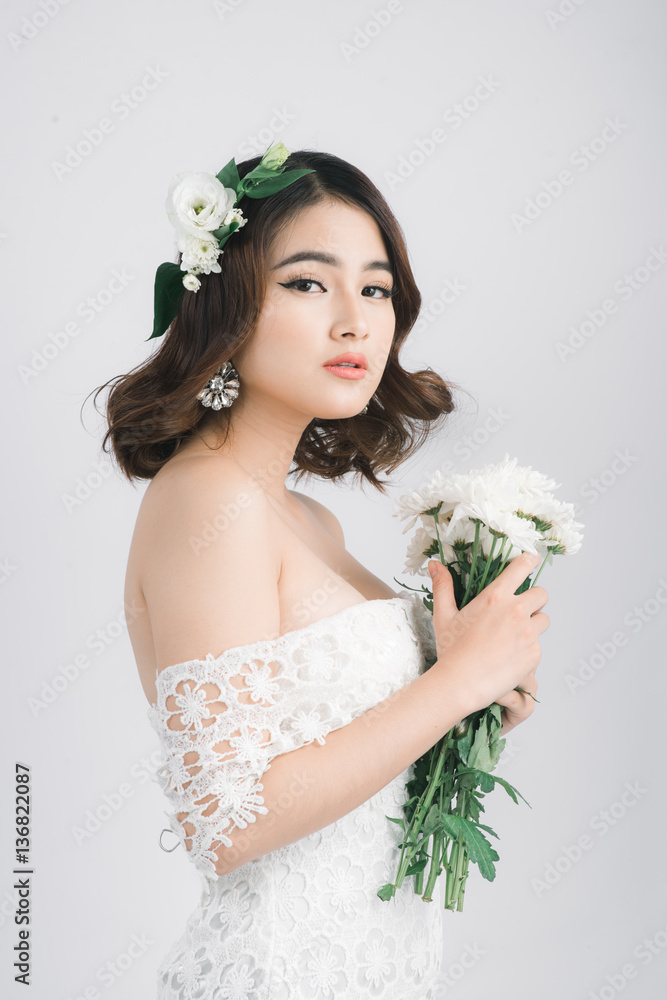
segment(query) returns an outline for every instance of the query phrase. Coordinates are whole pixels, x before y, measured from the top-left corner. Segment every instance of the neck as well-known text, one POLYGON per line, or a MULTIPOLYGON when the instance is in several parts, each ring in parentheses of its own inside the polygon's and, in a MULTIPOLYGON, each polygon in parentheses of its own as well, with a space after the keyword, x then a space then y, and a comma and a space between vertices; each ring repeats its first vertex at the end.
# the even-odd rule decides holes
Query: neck
POLYGON ((211 412, 199 427, 198 438, 209 448, 218 451, 234 460, 263 490, 282 503, 292 500, 285 483, 296 449, 309 420, 293 411, 286 415, 283 407, 271 406, 270 401, 263 399, 261 408, 246 400, 239 399, 235 400, 228 418, 228 430, 226 434, 215 411, 211 412))

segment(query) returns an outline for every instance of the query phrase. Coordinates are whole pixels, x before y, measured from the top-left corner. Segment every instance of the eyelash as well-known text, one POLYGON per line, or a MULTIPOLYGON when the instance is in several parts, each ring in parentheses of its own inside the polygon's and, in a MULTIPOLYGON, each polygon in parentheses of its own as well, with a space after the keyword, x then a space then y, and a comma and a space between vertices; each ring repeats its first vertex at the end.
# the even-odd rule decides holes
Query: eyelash
MULTIPOLYGON (((284 287, 289 288, 294 286, 299 282, 313 283, 318 285, 326 291, 322 282, 309 275, 299 275, 288 279, 288 282, 278 282, 284 287)), ((396 287, 391 288, 381 283, 364 286, 367 288, 379 289, 383 291, 383 298, 388 299, 395 295, 397 291, 396 287)))

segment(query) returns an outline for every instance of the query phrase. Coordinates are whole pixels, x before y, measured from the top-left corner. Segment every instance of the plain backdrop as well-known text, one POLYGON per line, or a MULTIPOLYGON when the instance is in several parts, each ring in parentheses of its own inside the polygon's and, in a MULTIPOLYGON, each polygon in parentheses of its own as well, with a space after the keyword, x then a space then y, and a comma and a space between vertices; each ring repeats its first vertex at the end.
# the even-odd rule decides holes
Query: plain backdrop
POLYGON ((163 200, 173 174, 186 170, 218 171, 228 160, 261 153, 272 141, 335 153, 362 168, 386 195, 403 228, 425 308, 401 355, 407 369, 431 367, 463 387, 446 428, 392 475, 388 494, 306 479, 297 487, 328 505, 341 520, 350 552, 390 586, 416 581, 402 572, 407 538, 394 514, 395 500, 444 466, 463 472, 508 454, 556 479, 558 498, 575 503, 585 536, 581 552, 544 570, 551 626, 542 639, 539 706, 511 736, 499 770, 531 803, 515 805, 500 790, 487 797, 486 820, 500 835, 496 881, 488 884, 473 867, 463 913, 446 913, 441 995, 470 1000, 490 995, 517 999, 652 1000, 663 993, 667 970, 664 725, 667 582, 664 539, 664 407, 667 256, 664 5, 657 0, 567 0, 312 2, 141 0, 8 0, 2 5, 3 177, 0 215, 4 362, 2 368, 4 474, 0 587, 4 624, 0 853, 0 994, 37 1000, 146 1000, 155 995, 155 970, 198 901, 198 877, 181 850, 165 854, 157 845, 167 803, 151 776, 157 748, 123 619, 123 584, 127 552, 145 483, 128 484, 100 451, 103 420, 86 397, 96 386, 140 363, 151 351, 154 270, 174 249, 163 200), (31 987, 14 984, 14 763, 32 769, 31 987))

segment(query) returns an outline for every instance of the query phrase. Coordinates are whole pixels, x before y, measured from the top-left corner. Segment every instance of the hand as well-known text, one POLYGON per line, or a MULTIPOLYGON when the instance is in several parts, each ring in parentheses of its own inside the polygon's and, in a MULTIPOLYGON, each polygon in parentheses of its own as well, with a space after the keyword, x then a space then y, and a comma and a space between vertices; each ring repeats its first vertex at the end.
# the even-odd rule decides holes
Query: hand
POLYGON ((535 686, 534 675, 541 657, 539 635, 549 627, 549 617, 540 610, 547 602, 547 593, 542 586, 531 587, 517 595, 516 591, 539 562, 539 557, 523 553, 508 564, 503 572, 461 610, 456 607, 451 572, 437 560, 430 560, 428 565, 433 577, 433 621, 438 659, 435 667, 455 684, 470 712, 485 708, 493 702, 503 704, 507 710, 507 721, 513 725, 527 714, 519 699, 532 702, 529 697, 513 690, 518 685, 529 691, 535 686))
POLYGON ((515 689, 503 697, 495 699, 497 703, 504 707, 501 713, 502 728, 499 735, 503 737, 512 729, 531 715, 535 705, 534 697, 537 692, 538 684, 535 678, 535 670, 533 670, 517 686, 530 693, 524 694, 515 689))

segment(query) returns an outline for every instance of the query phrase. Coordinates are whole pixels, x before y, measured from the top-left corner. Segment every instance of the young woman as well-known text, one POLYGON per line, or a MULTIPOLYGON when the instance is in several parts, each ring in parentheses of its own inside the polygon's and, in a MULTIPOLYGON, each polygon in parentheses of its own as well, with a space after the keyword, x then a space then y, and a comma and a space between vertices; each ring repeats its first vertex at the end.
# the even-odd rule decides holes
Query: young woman
MULTIPOLYGON (((298 151, 283 161, 283 176, 302 171, 290 184, 265 196, 241 196, 235 218, 244 221, 225 244, 218 270, 192 266, 164 341, 147 362, 115 382, 108 399, 109 439, 126 476, 150 480, 139 510, 127 566, 126 599, 137 611, 128 626, 150 718, 165 751, 159 780, 172 806, 171 826, 202 878, 201 902, 160 967, 158 997, 186 1000, 388 997, 394 1000, 433 1000, 442 957, 442 900, 426 904, 407 881, 390 901, 381 901, 376 890, 395 875, 400 829, 385 816, 400 816, 411 765, 464 716, 495 701, 503 705, 504 733, 531 714, 533 699, 513 689, 519 685, 534 696, 547 594, 540 585, 514 595, 537 561, 522 554, 478 597, 457 612, 449 571, 433 560, 434 618, 415 593, 396 593, 347 552, 340 523, 328 508, 285 484, 291 471, 335 480, 352 473, 385 492, 377 471, 396 468, 454 408, 449 386, 432 370, 409 373, 400 366, 399 351, 421 307, 400 227, 378 189, 358 168, 326 152, 298 151)), ((208 209, 190 199, 190 219, 200 226, 208 209)), ((237 165, 240 180, 260 164, 259 156, 237 165)))

